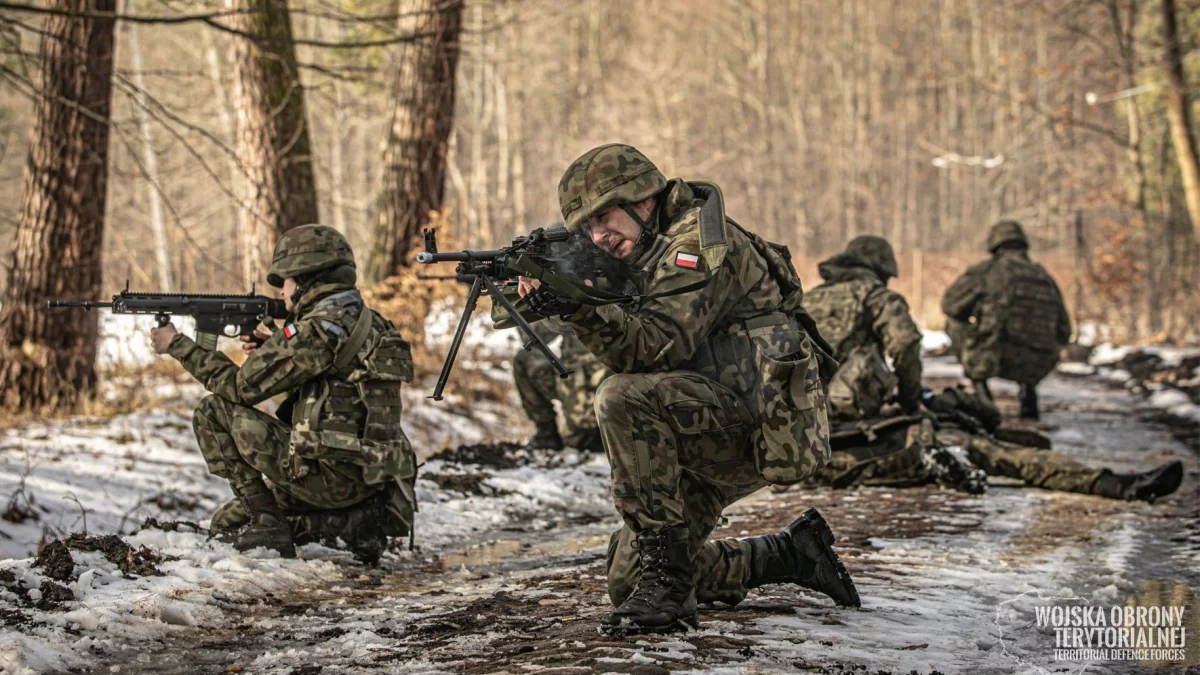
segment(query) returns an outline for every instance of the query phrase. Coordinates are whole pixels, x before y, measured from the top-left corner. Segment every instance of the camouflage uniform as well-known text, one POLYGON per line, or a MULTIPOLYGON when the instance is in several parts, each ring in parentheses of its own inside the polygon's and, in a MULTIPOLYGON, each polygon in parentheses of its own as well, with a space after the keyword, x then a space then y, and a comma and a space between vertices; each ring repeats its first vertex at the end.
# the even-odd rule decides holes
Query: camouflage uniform
POLYGON ((686 526, 696 600, 736 603, 746 595, 750 573, 750 545, 738 540, 706 541, 725 507, 768 484, 797 482, 818 469, 829 456, 825 390, 819 375, 822 353, 810 337, 811 318, 800 304, 800 287, 785 249, 768 243, 726 218, 719 189, 712 185, 663 180, 654 165, 628 146, 603 146, 585 155, 566 172, 558 190, 568 228, 587 227, 586 218, 605 206, 596 202, 621 183, 629 204, 659 194, 656 211, 628 260, 643 298, 638 306, 585 306, 565 319, 574 326, 581 343, 615 374, 603 382, 596 396, 596 413, 611 465, 613 498, 626 526, 612 536, 608 556, 609 593, 615 605, 623 603, 643 575, 636 539, 644 549, 643 534, 686 526))
MULTIPOLYGON (((558 377, 549 361, 536 349, 518 349, 513 359, 513 376, 523 410, 531 422, 538 424, 554 423, 557 418, 553 403, 557 386, 558 377)), ((559 336, 560 332, 552 329, 547 321, 532 323, 533 330, 544 341, 549 343, 559 336)))
POLYGON ((596 359, 582 344, 571 329, 554 320, 543 320, 532 323, 533 330, 548 344, 561 336, 560 359, 572 373, 566 378, 558 377, 549 361, 539 351, 519 349, 513 361, 514 377, 523 408, 531 422, 538 424, 555 423, 556 417, 553 401, 559 401, 563 412, 567 446, 586 449, 597 444, 598 429, 594 405, 596 390, 612 372, 596 359))
MULTIPOLYGON (((221 352, 205 350, 181 333, 173 338, 167 351, 212 394, 201 401, 193 420, 199 446, 211 472, 228 480, 245 510, 225 506, 214 517, 217 528, 234 526, 256 508, 247 506, 247 498, 259 499, 260 509, 277 509, 292 515, 346 509, 373 500, 382 534, 402 535, 411 528, 414 504, 415 455, 400 425, 401 383, 412 379, 410 348, 388 321, 371 311, 366 324, 359 321, 367 309, 353 283, 352 256, 332 278, 323 278, 319 270, 300 288, 291 313, 284 324, 238 367, 221 352), (278 394, 287 394, 275 418, 255 409, 254 405, 278 394), (264 476, 275 499, 263 502, 268 489, 264 476)), ((282 285, 277 269, 290 278, 288 264, 309 255, 327 259, 329 250, 346 242, 331 227, 307 226, 287 232, 276 250, 271 282, 282 285)), ((310 532, 315 536, 339 533, 310 532)))
POLYGON ((955 323, 952 333, 962 338, 962 346, 955 346, 967 376, 978 382, 995 376, 1031 386, 1044 378, 1056 365, 1061 347, 1069 341, 1071 334, 1070 320, 1058 286, 1044 268, 1028 259, 1026 239, 1018 224, 1006 220, 994 226, 989 236, 989 251, 994 255, 991 259, 969 269, 945 291, 942 302, 943 312, 955 323))
POLYGON ((823 336, 833 347, 840 367, 829 388, 830 414, 836 420, 861 419, 877 416, 894 387, 902 409, 908 413, 919 408, 921 391, 920 332, 912 318, 903 297, 887 288, 887 279, 898 274, 891 245, 881 237, 863 236, 852 240, 845 251, 819 264, 819 271, 825 283, 807 292, 805 302, 823 336), (892 358, 893 368, 888 368, 885 356, 892 358))
POLYGON ((1049 439, 1041 438, 1040 448, 1009 442, 965 429, 944 413, 961 412, 1001 438, 1009 438, 1009 430, 999 427, 999 412, 985 401, 961 390, 949 389, 927 400, 928 407, 937 414, 936 429, 931 414, 897 418, 835 429, 832 441, 836 448, 827 467, 812 483, 844 487, 855 485, 902 486, 944 482, 943 466, 931 460, 931 453, 937 449, 960 448, 965 452, 964 460, 988 475, 1020 480, 1030 487, 1086 494, 1102 494, 1100 478, 1113 472, 1102 468, 1095 468, 1049 449, 1049 439))

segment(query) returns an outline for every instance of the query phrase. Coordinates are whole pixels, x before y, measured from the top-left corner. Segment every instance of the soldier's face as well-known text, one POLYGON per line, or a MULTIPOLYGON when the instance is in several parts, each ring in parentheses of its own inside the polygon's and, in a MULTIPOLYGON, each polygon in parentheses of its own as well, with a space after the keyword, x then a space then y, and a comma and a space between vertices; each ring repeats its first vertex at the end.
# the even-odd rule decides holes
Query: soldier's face
POLYGON ((284 279, 283 284, 280 290, 280 293, 285 305, 286 310, 290 312, 294 309, 293 297, 297 288, 296 279, 288 277, 284 279))
MULTIPOLYGON (((642 226, 632 219, 626 211, 618 206, 613 206, 599 213, 591 219, 588 228, 592 240, 598 247, 619 259, 627 258, 632 252, 636 243, 642 232, 642 226)), ((634 209, 644 218, 648 216, 653 207, 653 199, 637 205, 634 209)))

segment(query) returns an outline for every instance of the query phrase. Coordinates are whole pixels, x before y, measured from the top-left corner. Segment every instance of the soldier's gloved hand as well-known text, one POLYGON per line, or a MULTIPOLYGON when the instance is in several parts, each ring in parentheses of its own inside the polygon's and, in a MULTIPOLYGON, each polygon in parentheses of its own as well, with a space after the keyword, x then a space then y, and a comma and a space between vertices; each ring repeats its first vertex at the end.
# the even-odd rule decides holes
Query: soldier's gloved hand
POLYGON ((543 284, 526 294, 524 298, 533 312, 542 317, 556 317, 572 314, 579 310, 580 303, 570 299, 555 291, 547 285, 543 284))

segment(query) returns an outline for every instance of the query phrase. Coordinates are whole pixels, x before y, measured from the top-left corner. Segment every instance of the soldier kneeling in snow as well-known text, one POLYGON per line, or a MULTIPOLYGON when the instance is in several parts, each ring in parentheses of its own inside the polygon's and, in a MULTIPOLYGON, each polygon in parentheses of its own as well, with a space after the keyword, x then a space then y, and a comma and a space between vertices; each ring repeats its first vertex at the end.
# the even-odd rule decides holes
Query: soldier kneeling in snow
POLYGON ((256 336, 265 342, 243 338, 247 360, 239 368, 221 352, 205 350, 170 325, 151 331, 155 351, 174 357, 211 392, 194 413, 194 426, 199 446, 211 472, 228 480, 237 499, 218 509, 211 526, 213 533, 242 551, 262 546, 293 558, 297 542, 341 538, 361 561, 377 562, 390 537, 409 533, 414 510, 415 456, 401 426, 401 385, 412 378, 411 350, 389 321, 367 308, 357 288, 353 253, 346 239, 330 226, 308 225, 285 232, 275 247, 267 281, 279 289, 289 314, 284 326, 268 334, 264 326, 256 336), (252 406, 278 394, 287 394, 274 418, 252 406))

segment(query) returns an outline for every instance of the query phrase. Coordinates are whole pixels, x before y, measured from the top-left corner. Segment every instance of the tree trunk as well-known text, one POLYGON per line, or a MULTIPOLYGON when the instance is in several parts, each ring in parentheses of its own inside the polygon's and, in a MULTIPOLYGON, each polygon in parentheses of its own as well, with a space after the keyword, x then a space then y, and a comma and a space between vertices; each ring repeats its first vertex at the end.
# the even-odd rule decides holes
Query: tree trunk
POLYGON ((163 184, 160 177, 148 107, 143 59, 138 23, 131 22, 126 26, 132 58, 135 107, 137 115, 142 144, 144 168, 147 182, 147 196, 149 201, 151 226, 155 244, 155 257, 160 291, 169 292, 174 287, 170 258, 170 253, 160 191, 163 184))
POLYGON ((1166 99, 1172 142, 1178 160, 1187 207, 1194 231, 1200 236, 1200 162, 1198 158, 1194 135, 1191 128, 1190 107, 1184 75, 1174 0, 1162 0, 1162 30, 1165 50, 1163 66, 1167 77, 1166 99))
POLYGON ((399 33, 431 35, 402 47, 397 66, 392 124, 384 154, 385 173, 380 209, 367 268, 369 280, 377 281, 409 264, 411 244, 429 221, 430 213, 442 207, 445 186, 447 145, 453 122, 456 72, 463 5, 460 0, 398 0, 399 33))
POLYGON ((266 267, 264 247, 293 227, 319 221, 318 206, 303 94, 286 0, 225 0, 226 8, 245 12, 233 15, 232 28, 257 38, 234 37, 230 42, 234 76, 234 96, 237 119, 236 153, 243 173, 241 203, 247 212, 246 227, 241 236, 243 278, 247 285, 263 278, 266 267))
MULTIPOLYGON (((52 297, 73 300, 96 299, 101 291, 101 253, 106 205, 107 167, 115 21, 111 19, 88 19, 54 15, 47 19, 40 48, 41 78, 17 218, 17 233, 0 324, 0 402, 8 411, 70 408, 94 391, 98 314, 81 312, 47 312, 46 301, 52 297)), ((65 12, 115 12, 115 0, 55 0, 50 7, 65 12)))

